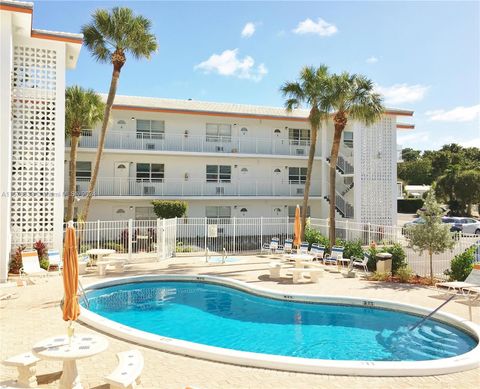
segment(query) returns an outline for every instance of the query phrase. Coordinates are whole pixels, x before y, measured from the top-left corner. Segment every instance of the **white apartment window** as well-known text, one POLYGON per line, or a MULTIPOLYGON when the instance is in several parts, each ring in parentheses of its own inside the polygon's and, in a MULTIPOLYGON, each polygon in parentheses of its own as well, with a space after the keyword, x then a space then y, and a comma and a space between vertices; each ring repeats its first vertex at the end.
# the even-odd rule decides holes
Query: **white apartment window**
POLYGON ((136 122, 136 128, 137 138, 142 139, 164 139, 165 125, 164 121, 157 120, 153 120, 137 119, 136 122))
POLYGON ((289 167, 289 183, 292 184, 304 184, 306 180, 307 171, 307 167, 289 167))
POLYGON ((310 138, 310 130, 308 129, 297 129, 289 128, 289 136, 290 144, 295 145, 300 145, 305 146, 309 144, 310 138))
POLYGON ((223 124, 207 123, 206 128, 206 142, 231 142, 231 135, 232 129, 230 124, 223 124))
POLYGON ((350 148, 353 148, 353 132, 348 131, 344 131, 343 135, 344 139, 344 145, 350 148))
POLYGON ((229 206, 206 206, 205 209, 205 214, 207 218, 230 218, 231 216, 231 207, 229 206))
POLYGON ((227 165, 207 165, 206 168, 206 181, 209 182, 231 182, 231 166, 227 165))
POLYGON ((136 175, 137 181, 150 182, 162 182, 164 178, 164 164, 137 163, 136 166, 136 175))
POLYGON ((90 179, 91 177, 91 162, 89 161, 77 161, 76 164, 76 178, 81 178, 90 179))
POLYGON ((154 212, 154 208, 152 207, 135 207, 135 219, 138 220, 153 220, 157 219, 157 217, 154 212))
MULTIPOLYGON (((295 218, 296 206, 288 206, 288 216, 290 219, 294 219, 295 218)), ((308 206, 307 209, 307 217, 310 217, 310 206, 308 206)), ((300 216, 302 213, 302 207, 300 207, 300 216)))

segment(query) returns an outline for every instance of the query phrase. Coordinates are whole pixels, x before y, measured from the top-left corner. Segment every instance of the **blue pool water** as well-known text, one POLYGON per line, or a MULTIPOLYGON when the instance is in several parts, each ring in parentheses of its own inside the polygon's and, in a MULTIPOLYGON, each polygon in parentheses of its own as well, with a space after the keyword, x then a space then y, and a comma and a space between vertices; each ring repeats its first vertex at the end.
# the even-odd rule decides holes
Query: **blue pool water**
POLYGON ((88 293, 89 309, 109 319, 137 329, 160 335, 212 346, 251 352, 308 358, 337 360, 404 361, 429 360, 450 357, 465 353, 474 348, 478 344, 472 337, 454 327, 430 319, 412 332, 407 329, 419 322, 419 317, 401 312, 356 306, 302 303, 265 298, 224 286, 199 282, 158 281, 125 284, 94 290, 88 293))

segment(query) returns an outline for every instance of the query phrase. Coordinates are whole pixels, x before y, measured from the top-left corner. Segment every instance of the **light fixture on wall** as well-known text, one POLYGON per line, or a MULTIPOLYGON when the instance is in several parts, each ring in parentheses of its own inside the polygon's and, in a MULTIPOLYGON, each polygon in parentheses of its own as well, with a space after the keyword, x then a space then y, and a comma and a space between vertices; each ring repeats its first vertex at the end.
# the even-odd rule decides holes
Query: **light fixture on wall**
POLYGON ((189 177, 189 173, 187 172, 185 172, 184 177, 185 181, 188 181, 189 177))
POLYGON ((135 120, 135 117, 132 116, 131 119, 132 121, 135 120))
POLYGON ((245 216, 245 214, 249 211, 245 208, 242 208, 240 211, 240 213, 243 215, 241 216, 245 216))
POLYGON ((129 206, 129 210, 132 211, 134 207, 133 206, 129 206))

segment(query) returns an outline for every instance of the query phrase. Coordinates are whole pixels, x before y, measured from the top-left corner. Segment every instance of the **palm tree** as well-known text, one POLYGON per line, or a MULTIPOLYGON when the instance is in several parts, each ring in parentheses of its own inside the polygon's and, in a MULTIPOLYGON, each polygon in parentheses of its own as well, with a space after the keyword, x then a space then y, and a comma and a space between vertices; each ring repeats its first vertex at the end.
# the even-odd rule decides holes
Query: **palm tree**
POLYGON ((71 86, 66 88, 65 113, 65 136, 70 138, 70 149, 69 178, 69 189, 67 201, 67 207, 66 220, 73 220, 73 207, 75 196, 77 150, 78 143, 83 129, 87 129, 92 128, 103 119, 104 115, 105 104, 102 101, 100 96, 91 89, 86 90, 78 86, 71 86))
POLYGON ((142 16, 135 16, 130 8, 116 7, 110 11, 101 9, 95 11, 92 16, 92 23, 82 26, 82 32, 84 36, 84 42, 94 58, 100 62, 113 64, 113 70, 99 141, 94 168, 81 217, 83 221, 87 220, 90 204, 96 183, 108 125, 121 70, 125 63, 127 52, 137 59, 144 58, 149 59, 152 53, 156 52, 158 48, 156 37, 150 32, 151 26, 151 21, 142 16))
POLYGON ((285 103, 286 110, 290 112, 295 108, 298 108, 303 105, 310 109, 308 120, 309 120, 311 129, 310 144, 307 169, 301 218, 302 222, 302 241, 304 237, 307 215, 310 186, 318 132, 322 119, 326 118, 327 112, 323 110, 321 105, 324 100, 324 93, 326 89, 329 77, 327 66, 323 65, 317 68, 312 66, 303 68, 300 73, 299 81, 284 83, 280 89, 284 97, 288 97, 285 103))
POLYGON ((366 125, 371 125, 380 118, 384 111, 381 95, 374 92, 374 83, 363 75, 351 74, 344 72, 338 75, 336 74, 332 75, 329 81, 328 90, 321 105, 323 109, 333 114, 334 134, 330 158, 329 181, 330 179, 329 196, 330 203, 329 216, 330 221, 329 234, 330 246, 333 247, 335 243, 335 223, 336 203, 335 199, 336 193, 335 183, 336 179, 336 167, 340 145, 341 135, 346 126, 349 119, 357 120, 366 125))

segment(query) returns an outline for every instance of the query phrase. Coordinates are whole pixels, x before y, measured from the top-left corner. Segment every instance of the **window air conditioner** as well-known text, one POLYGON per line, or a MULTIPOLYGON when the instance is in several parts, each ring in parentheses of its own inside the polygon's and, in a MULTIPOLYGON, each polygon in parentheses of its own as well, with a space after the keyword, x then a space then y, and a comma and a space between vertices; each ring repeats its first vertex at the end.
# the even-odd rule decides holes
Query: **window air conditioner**
POLYGON ((147 143, 146 145, 146 149, 149 150, 155 150, 155 144, 147 143))
POLYGON ((296 194, 301 195, 305 194, 304 193, 304 188, 296 188, 296 194))
POLYGON ((145 186, 143 191, 144 195, 154 195, 155 193, 155 187, 151 186, 145 186))
POLYGON ((224 193, 224 189, 226 188, 222 187, 216 187, 216 194, 219 195, 223 195, 224 193))
POLYGON ((305 155, 305 149, 301 148, 297 148, 296 151, 296 155, 305 155))
POLYGON ((223 146, 216 146, 216 152, 223 152, 224 150, 223 146))

